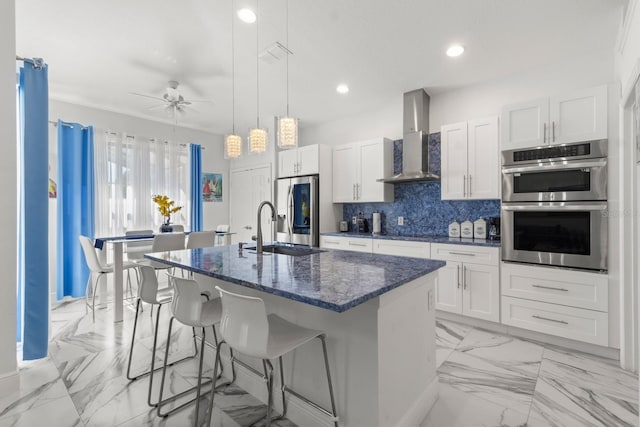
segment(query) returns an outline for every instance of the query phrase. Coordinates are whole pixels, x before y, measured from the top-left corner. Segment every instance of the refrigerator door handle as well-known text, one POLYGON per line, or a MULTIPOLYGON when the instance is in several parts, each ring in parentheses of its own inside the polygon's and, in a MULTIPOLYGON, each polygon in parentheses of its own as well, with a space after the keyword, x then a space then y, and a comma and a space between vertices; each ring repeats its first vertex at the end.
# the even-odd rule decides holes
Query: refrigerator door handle
POLYGON ((293 243, 293 215, 294 211, 293 202, 293 189, 294 185, 292 183, 289 187, 287 202, 287 212, 288 216, 287 220, 289 240, 289 243, 293 243))

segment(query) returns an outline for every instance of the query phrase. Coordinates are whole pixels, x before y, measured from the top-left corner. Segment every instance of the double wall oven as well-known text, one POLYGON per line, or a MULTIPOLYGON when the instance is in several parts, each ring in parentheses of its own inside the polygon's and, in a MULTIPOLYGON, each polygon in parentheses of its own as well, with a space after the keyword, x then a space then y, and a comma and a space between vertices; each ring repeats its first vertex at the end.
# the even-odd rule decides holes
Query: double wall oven
POLYGON ((502 226, 503 260, 528 263, 603 271, 607 271, 607 250, 608 232, 607 209, 607 140, 600 140, 573 144, 502 151, 502 226))

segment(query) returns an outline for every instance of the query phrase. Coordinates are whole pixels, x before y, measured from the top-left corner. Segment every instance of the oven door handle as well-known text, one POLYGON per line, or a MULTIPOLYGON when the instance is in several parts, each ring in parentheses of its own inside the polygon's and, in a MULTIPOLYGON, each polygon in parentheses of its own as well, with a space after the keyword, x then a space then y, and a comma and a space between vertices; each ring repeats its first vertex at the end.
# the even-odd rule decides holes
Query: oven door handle
POLYGON ((603 167, 607 165, 607 159, 602 158, 600 159, 578 162, 555 162, 551 163, 522 166, 503 166, 502 171, 505 174, 524 172, 538 172, 552 170, 568 170, 598 167, 603 167))
POLYGON ((578 210, 581 211, 603 211, 607 210, 607 202, 581 202, 577 203, 557 202, 539 202, 541 203, 525 204, 502 204, 502 210, 507 211, 532 211, 549 210, 572 211, 578 210))

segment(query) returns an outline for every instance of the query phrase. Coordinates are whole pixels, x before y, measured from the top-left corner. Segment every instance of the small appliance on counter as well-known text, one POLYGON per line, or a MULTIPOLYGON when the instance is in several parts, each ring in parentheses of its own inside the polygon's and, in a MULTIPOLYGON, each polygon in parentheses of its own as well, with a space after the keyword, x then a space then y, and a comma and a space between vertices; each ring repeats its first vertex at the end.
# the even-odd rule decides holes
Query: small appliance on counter
POLYGON ((372 216, 372 229, 373 234, 377 235, 381 234, 381 216, 379 212, 374 212, 372 216))
POLYGON ((339 228, 340 232, 349 232, 348 221, 343 220, 339 222, 339 228))
POLYGON ((460 236, 463 238, 473 238, 473 224, 471 221, 467 220, 467 221, 462 222, 460 230, 460 236))
POLYGON ((473 235, 474 239, 486 239, 487 235, 486 221, 484 219, 480 218, 473 222, 473 235))
POLYGON ((488 239, 491 240, 500 240, 501 233, 500 224, 500 218, 501 217, 498 216, 494 217, 490 217, 488 220, 487 228, 488 232, 488 239))
POLYGON ((358 216, 357 223, 357 229, 359 233, 365 233, 369 232, 368 220, 365 218, 362 212, 360 212, 358 216))
POLYGON ((460 224, 455 221, 448 225, 448 233, 450 238, 459 238, 460 236, 460 224))

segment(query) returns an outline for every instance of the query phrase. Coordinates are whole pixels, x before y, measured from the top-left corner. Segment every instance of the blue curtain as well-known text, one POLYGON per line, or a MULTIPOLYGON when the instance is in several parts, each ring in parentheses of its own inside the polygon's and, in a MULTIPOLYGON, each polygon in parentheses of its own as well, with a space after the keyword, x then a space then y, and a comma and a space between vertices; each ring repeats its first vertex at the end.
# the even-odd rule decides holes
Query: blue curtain
POLYGON ((57 225, 57 299, 61 300, 64 296, 81 297, 85 295, 87 281, 89 273, 79 240, 79 235, 85 235, 94 239, 95 214, 94 209, 94 134, 92 126, 85 127, 76 123, 66 123, 59 120, 57 128, 58 132, 58 178, 57 225))
POLYGON ((46 357, 48 352, 49 285, 48 276, 48 95, 48 74, 47 65, 40 60, 25 60, 20 72, 19 90, 21 139, 20 144, 20 189, 18 255, 18 302, 17 306, 18 318, 18 327, 17 338, 23 342, 23 360, 31 360, 46 357))
POLYGON ((191 174, 190 178, 191 204, 191 231, 203 231, 203 200, 201 188, 202 188, 202 150, 200 144, 190 144, 190 170, 191 174))

